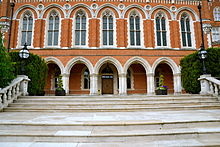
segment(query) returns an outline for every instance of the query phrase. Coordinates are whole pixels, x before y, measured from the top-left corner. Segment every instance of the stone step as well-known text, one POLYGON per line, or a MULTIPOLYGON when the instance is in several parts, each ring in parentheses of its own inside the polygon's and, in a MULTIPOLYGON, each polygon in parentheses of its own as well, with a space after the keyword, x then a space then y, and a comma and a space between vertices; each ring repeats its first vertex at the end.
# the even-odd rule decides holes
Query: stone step
POLYGON ((73 108, 51 108, 53 109, 46 107, 48 108, 42 107, 44 108, 32 107, 8 107, 3 110, 6 112, 117 112, 136 111, 153 111, 158 110, 156 111, 171 110, 185 110, 204 109, 220 109, 220 105, 218 104, 214 105, 210 105, 186 106, 159 106, 143 107, 134 107, 136 106, 128 107, 115 107, 117 108, 104 106, 98 108, 96 107, 91 107, 73 108))
POLYGON ((39 131, 33 130, 35 131, 29 130, 0 130, 0 141, 35 141, 35 142, 46 141, 54 142, 55 141, 70 142, 74 141, 79 142, 87 142, 85 143, 93 142, 97 142, 95 143, 102 142, 120 142, 123 140, 127 140, 128 142, 142 140, 148 141, 151 140, 151 141, 162 140, 166 139, 166 140, 179 138, 186 139, 193 139, 203 137, 212 138, 216 137, 214 138, 220 137, 220 128, 218 127, 211 127, 207 128, 190 128, 176 129, 156 130, 158 131, 152 130, 138 130, 134 128, 131 130, 103 130, 95 129, 88 131, 75 130, 71 130, 65 131, 66 130, 52 131, 45 131, 43 130, 39 131))
POLYGON ((158 106, 156 107, 167 106, 165 107, 174 106, 196 106, 201 105, 214 106, 219 105, 220 107, 220 104, 219 104, 215 102, 184 102, 180 103, 175 102, 159 103, 150 103, 144 102, 146 103, 83 103, 85 104, 77 103, 70 103, 66 104, 54 103, 17 103, 10 104, 9 107, 18 107, 35 108, 48 108, 46 109, 52 108, 50 109, 56 108, 54 109, 63 108, 101 108, 105 107, 108 108, 123 108, 138 107, 143 108, 147 107, 151 107, 158 106))
POLYGON ((215 127, 219 127, 220 125, 220 120, 218 119, 212 119, 212 120, 186 121, 163 121, 165 122, 157 121, 145 121, 141 120, 129 121, 96 121, 90 122, 92 121, 86 122, 88 121, 78 122, 61 123, 41 122, 5 122, 1 122, 0 125, 1 130, 30 130, 35 131, 33 130, 40 131, 42 130, 47 131, 57 131, 61 130, 66 131, 72 130, 85 131, 97 129, 102 130, 106 130, 110 131, 117 130, 133 130, 134 128, 137 130, 148 130, 152 131, 172 129, 175 128, 175 129, 200 128, 204 127, 205 128, 208 126, 215 127))

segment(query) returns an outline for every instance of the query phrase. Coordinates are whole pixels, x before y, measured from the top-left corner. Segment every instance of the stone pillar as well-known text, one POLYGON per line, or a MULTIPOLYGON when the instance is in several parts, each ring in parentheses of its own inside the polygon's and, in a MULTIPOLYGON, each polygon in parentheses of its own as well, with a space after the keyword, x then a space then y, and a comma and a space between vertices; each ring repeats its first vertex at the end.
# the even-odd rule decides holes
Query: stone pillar
POLYGON ((69 78, 70 74, 63 73, 62 76, 63 83, 63 87, 65 90, 66 94, 69 94, 69 78))
POLYGON ((174 77, 173 76, 174 80, 173 78, 174 82, 174 95, 178 95, 182 93, 181 77, 181 73, 177 73, 173 75, 174 77))
POLYGON ((124 73, 120 74, 119 75, 119 95, 126 95, 127 93, 127 81, 126 74, 124 73))
POLYGON ((90 74, 90 95, 98 95, 98 74, 90 74))
POLYGON ((154 77, 154 73, 148 73, 146 74, 147 78, 147 94, 150 95, 154 95, 155 93, 155 88, 154 77))
POLYGON ((201 75, 199 79, 197 80, 200 80, 201 89, 200 93, 201 95, 205 95, 210 94, 210 90, 209 83, 206 79, 207 77, 211 77, 211 75, 209 74, 205 75, 201 75))
POLYGON ((31 80, 27 77, 29 76, 21 75, 16 76, 19 77, 23 78, 22 82, 21 80, 20 88, 19 88, 23 96, 29 95, 28 94, 28 82, 31 80))

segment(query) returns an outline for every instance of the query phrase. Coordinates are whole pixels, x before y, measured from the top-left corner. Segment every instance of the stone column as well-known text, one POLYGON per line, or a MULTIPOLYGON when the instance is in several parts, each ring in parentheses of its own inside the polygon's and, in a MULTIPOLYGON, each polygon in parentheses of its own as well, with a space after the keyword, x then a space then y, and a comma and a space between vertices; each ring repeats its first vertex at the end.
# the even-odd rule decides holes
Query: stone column
POLYGON ((24 80, 21 81, 20 88, 19 88, 22 93, 23 97, 24 96, 28 95, 28 82, 31 80, 27 77, 29 76, 22 75, 18 75, 17 77, 20 77, 24 80))
POLYGON ((147 78, 147 94, 150 95, 154 95, 155 93, 155 88, 154 77, 154 73, 148 73, 146 74, 147 78))
POLYGON ((120 74, 119 75, 119 95, 126 95, 127 93, 127 81, 126 74, 124 73, 120 74))
POLYGON ((201 95, 205 95, 210 94, 209 80, 208 82, 206 79, 207 77, 211 77, 211 75, 209 74, 205 75, 201 75, 199 79, 197 80, 200 80, 201 89, 200 93, 201 95))
POLYGON ((65 90, 66 94, 69 94, 69 78, 70 74, 63 73, 62 76, 63 83, 63 87, 65 90))
POLYGON ((98 95, 98 74, 90 74, 90 95, 98 95))
POLYGON ((181 79, 181 73, 177 73, 173 75, 174 77, 173 76, 174 80, 174 94, 177 95, 181 94, 182 90, 181 79))

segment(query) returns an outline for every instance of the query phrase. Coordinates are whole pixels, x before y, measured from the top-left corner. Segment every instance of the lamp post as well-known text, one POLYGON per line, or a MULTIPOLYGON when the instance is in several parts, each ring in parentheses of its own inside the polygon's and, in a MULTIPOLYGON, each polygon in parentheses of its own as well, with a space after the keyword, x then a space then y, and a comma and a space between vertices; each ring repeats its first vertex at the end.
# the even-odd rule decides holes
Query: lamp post
POLYGON ((11 37, 12 25, 13 19, 13 15, 15 4, 13 1, 11 4, 10 2, 11 10, 10 23, 9 28, 8 41, 8 47, 7 45, 8 53, 10 51, 10 47, 11 37))
POLYGON ((23 48, 19 51, 19 55, 22 60, 21 67, 21 71, 23 76, 25 73, 25 67, 24 69, 25 64, 24 60, 28 58, 30 54, 28 49, 27 48, 27 44, 25 43, 23 48))
POLYGON ((200 2, 198 6, 198 7, 200 19, 201 33, 202 42, 200 47, 199 54, 198 52, 199 57, 202 61, 203 67, 203 74, 204 74, 208 73, 206 71, 205 60, 207 57, 207 51, 205 50, 204 41, 204 36, 203 25, 202 18, 201 7, 202 9, 200 2))

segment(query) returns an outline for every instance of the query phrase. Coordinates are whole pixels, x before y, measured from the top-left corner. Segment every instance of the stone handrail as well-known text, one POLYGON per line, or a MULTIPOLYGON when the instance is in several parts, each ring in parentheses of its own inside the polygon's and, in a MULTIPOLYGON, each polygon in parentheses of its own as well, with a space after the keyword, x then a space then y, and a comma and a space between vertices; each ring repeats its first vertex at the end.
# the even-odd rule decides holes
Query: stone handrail
POLYGON ((10 85, 2 89, 0 89, 0 111, 4 110, 2 109, 8 106, 8 104, 12 103, 13 101, 17 99, 18 96, 24 95, 28 95, 27 89, 28 87, 28 83, 30 80, 27 76, 23 75, 18 75, 17 78, 12 81, 10 85))
POLYGON ((217 79, 213 77, 210 76, 212 75, 203 75, 197 80, 200 80, 201 88, 200 94, 205 95, 210 94, 218 97, 219 99, 220 97, 220 80, 217 79))

